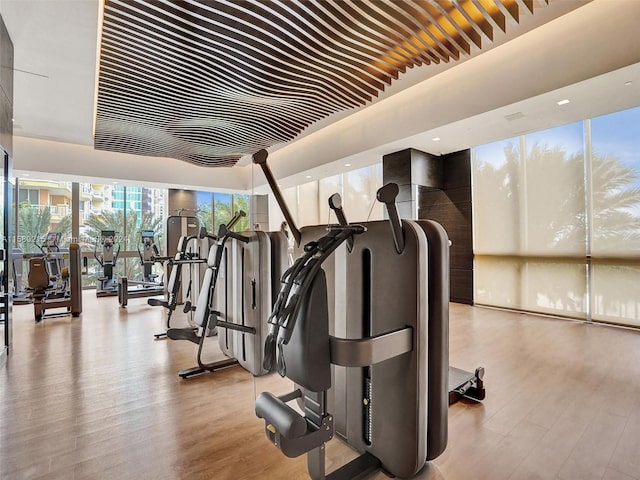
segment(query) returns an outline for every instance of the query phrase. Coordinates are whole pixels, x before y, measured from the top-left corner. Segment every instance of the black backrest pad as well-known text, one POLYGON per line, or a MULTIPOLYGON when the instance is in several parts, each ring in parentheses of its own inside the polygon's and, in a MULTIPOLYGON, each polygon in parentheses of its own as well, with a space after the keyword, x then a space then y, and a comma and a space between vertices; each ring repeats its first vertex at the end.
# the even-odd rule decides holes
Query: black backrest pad
POLYGON ((325 273, 321 268, 314 279, 308 294, 303 298, 292 336, 288 344, 283 345, 283 354, 286 367, 286 376, 301 387, 316 392, 327 390, 331 387, 331 369, 329 339, 329 328, 327 298, 327 287, 325 273))
POLYGON ((45 290, 50 284, 49 274, 47 270, 45 258, 43 257, 33 257, 29 259, 29 270, 28 279, 29 287, 35 290, 45 290))

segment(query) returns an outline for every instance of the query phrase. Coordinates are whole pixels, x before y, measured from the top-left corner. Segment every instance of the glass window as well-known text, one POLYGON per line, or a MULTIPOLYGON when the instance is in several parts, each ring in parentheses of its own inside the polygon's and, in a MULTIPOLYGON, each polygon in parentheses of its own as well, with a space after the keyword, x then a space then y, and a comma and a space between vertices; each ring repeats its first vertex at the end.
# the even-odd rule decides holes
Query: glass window
POLYGON ((239 219, 235 227, 235 230, 241 232, 250 229, 250 200, 249 195, 241 194, 233 194, 233 213, 234 215, 240 211, 244 211, 245 216, 239 219))
MULTIPOLYGON (((161 255, 165 250, 165 219, 164 214, 165 190, 142 187, 127 187, 125 200, 128 207, 126 214, 126 236, 125 240, 126 254, 125 271, 128 278, 141 281, 144 277, 141 254, 142 250, 142 231, 154 231, 153 241, 161 255)), ((153 273, 160 278, 163 271, 162 264, 153 264, 153 273)))
POLYGON ((585 171, 583 121, 526 135, 525 140, 527 150, 523 173, 526 177, 524 197, 524 217, 526 221, 522 248, 525 253, 541 255, 570 255, 584 259, 586 252, 585 208, 585 171))
POLYGON ((318 195, 318 181, 313 181, 298 186, 298 227, 314 225, 319 224, 318 195))
MULTIPOLYGON (((140 255, 142 244, 141 236, 144 229, 154 231, 154 243, 161 255, 165 252, 165 230, 166 190, 135 186, 100 184, 79 184, 80 198, 80 243, 83 253, 88 259, 88 275, 83 275, 83 286, 96 286, 97 278, 102 275, 102 269, 97 258, 102 250, 101 235, 102 230, 112 230, 116 232, 114 251, 119 252, 114 273, 115 277, 124 275, 133 280, 143 280, 143 270, 140 255)), ((162 265, 154 265, 153 270, 156 275, 162 276, 162 265)))
POLYGON ((473 154, 473 172, 475 267, 475 302, 520 309, 584 318, 587 311, 587 293, 585 199, 585 166, 583 121, 475 148, 473 154))
POLYGON ((591 251, 594 256, 636 257, 640 255, 640 107, 629 110, 591 119, 592 161, 592 204, 593 214, 591 251))
POLYGON ((48 180, 29 179, 21 178, 18 183, 18 224, 17 243, 24 253, 37 253, 44 244, 47 233, 54 232, 60 234, 59 246, 63 248, 69 245, 71 238, 71 182, 59 182, 48 180))
POLYGON ((205 191, 196 191, 196 215, 199 220, 201 226, 204 226, 209 233, 213 232, 213 193, 205 191))
POLYGON ((379 177, 376 166, 370 166, 348 172, 343 175, 343 186, 344 190, 343 201, 343 207, 345 211, 345 216, 349 222, 363 222, 371 219, 370 214, 377 208, 376 217, 382 218, 381 210, 383 207, 376 199, 376 193, 381 184, 381 173, 379 177))
POLYGON ((124 201, 124 188, 120 186, 93 183, 89 184, 80 184, 80 198, 84 203, 84 210, 80 220, 79 242, 84 256, 88 258, 88 274, 82 276, 83 287, 97 285, 97 278, 103 276, 103 271, 95 256, 99 257, 102 250, 101 239, 101 231, 106 230, 112 230, 116 232, 114 248, 114 253, 119 250, 121 254, 118 259, 114 271, 114 277, 125 275, 126 267, 123 255, 127 248, 126 239, 124 201))
POLYGON ((592 313, 593 319, 613 323, 640 327, 640 298, 638 292, 640 292, 640 266, 621 263, 598 263, 593 266, 592 292, 592 313))
POLYGON ((213 211, 214 231, 217 232, 220 225, 223 224, 228 224, 233 215, 233 211, 232 194, 216 192, 213 195, 213 211))
POLYGON ((18 199, 19 203, 29 203, 32 205, 39 205, 39 190, 30 188, 21 188, 18 193, 18 199))
POLYGON ((473 154, 475 300, 479 303, 585 318, 589 313, 594 320, 640 326, 640 301, 637 293, 640 289, 640 144, 640 107, 475 148, 473 154), (516 150, 519 143, 526 146, 526 156, 516 150))
POLYGON ((475 254, 496 255, 516 254, 520 249, 520 173, 521 169, 520 152, 520 143, 517 137, 474 148, 472 157, 474 222, 473 220, 475 250, 475 254))
POLYGON ((592 316, 596 320, 640 326, 640 268, 638 264, 640 259, 640 107, 591 119, 591 137, 592 149, 591 158, 592 224, 591 228, 592 280, 592 316))

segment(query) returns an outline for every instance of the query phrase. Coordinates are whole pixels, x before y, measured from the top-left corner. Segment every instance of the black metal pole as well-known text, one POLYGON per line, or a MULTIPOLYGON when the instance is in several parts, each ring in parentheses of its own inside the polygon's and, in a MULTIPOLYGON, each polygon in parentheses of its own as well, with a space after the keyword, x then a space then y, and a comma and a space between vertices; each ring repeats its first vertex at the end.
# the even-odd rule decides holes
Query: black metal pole
POLYGON ((301 232, 296 226, 294 221, 275 179, 267 163, 268 152, 264 148, 253 155, 253 162, 261 167, 263 172, 275 198, 296 241, 297 246, 300 246, 301 240, 301 232))

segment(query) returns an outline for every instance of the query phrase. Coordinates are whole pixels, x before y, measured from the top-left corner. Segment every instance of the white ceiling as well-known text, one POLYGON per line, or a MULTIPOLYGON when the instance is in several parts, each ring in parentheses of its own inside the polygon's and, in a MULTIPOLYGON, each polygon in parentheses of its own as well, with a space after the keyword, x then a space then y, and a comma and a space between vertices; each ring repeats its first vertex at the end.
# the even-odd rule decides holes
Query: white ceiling
MULTIPOLYGON (((308 181, 305 176, 322 177, 350 168, 379 162, 382 155, 410 147, 434 153, 445 153, 531 131, 640 105, 640 35, 636 35, 640 8, 639 0, 552 0, 551 5, 524 19, 518 31, 512 26, 511 34, 497 38, 492 49, 452 65, 441 65, 412 69, 369 107, 321 121, 293 143, 271 149, 272 167, 285 186, 308 181), (504 117, 519 112, 524 116, 511 122, 504 117), (572 103, 559 107, 555 102, 568 97, 572 103)), ((246 160, 232 169, 196 167, 179 161, 94 151, 92 147, 95 95, 96 61, 100 6, 98 0, 0 0, 0 10, 15 47, 14 102, 14 165, 17 171, 46 172, 125 181, 145 181, 167 186, 248 189, 262 182, 260 175, 252 175, 246 160)))

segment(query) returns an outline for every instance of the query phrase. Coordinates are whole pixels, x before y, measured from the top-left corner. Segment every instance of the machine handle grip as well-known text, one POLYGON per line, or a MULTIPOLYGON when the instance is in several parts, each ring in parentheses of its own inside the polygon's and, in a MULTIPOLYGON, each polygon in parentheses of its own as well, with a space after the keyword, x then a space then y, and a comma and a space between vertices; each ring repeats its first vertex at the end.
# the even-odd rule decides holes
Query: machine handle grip
POLYGON ((388 183, 379 189, 376 194, 377 200, 385 204, 389 218, 389 221, 396 250, 399 254, 403 252, 405 247, 405 240, 401 222, 395 201, 400 189, 396 183, 388 183))

